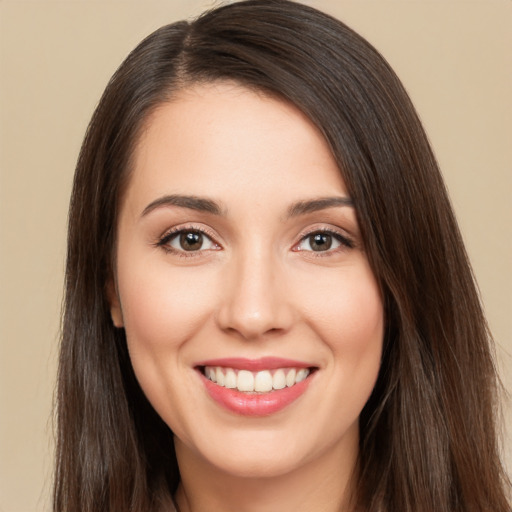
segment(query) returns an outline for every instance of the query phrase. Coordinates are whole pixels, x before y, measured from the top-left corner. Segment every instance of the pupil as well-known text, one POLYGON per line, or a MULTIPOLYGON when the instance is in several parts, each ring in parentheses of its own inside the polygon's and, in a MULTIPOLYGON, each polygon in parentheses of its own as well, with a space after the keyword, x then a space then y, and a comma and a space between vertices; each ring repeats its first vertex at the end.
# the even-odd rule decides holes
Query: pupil
POLYGON ((202 245, 203 238, 201 233, 193 232, 188 232, 180 235, 180 244, 182 248, 186 251, 192 251, 200 249, 202 245))
POLYGON ((332 235, 319 233, 312 236, 312 242, 310 242, 311 248, 315 251, 326 251, 331 247, 332 243, 332 235))

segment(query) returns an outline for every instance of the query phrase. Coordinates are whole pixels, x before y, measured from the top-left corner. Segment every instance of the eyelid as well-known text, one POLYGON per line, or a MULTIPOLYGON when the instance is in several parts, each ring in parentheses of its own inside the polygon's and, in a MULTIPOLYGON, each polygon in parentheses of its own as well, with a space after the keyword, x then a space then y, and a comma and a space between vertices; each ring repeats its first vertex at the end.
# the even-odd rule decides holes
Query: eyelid
POLYGON ((153 246, 161 248, 170 253, 174 253, 183 257, 190 257, 197 256, 206 251, 218 250, 222 248, 221 244, 218 243, 216 239, 216 235, 210 230, 204 227, 191 224, 186 224, 175 226, 167 230, 154 242, 153 246), (183 232, 197 232, 208 238, 215 247, 214 249, 202 249, 195 251, 187 251, 174 248, 169 245, 169 242, 183 232))
MULTIPOLYGON (((205 252, 223 249, 222 245, 217 241, 218 237, 214 232, 206 227, 188 223, 174 226, 167 230, 157 238, 153 245, 163 249, 168 252, 176 254, 183 257, 189 257, 198 256, 205 252), (169 241, 180 234, 187 231, 198 232, 207 237, 215 247, 214 249, 200 249, 196 251, 187 251, 174 248, 169 245, 169 241)), ((317 226, 319 225, 308 228, 299 234, 298 240, 292 247, 292 251, 299 252, 306 252, 315 257, 327 256, 340 251, 352 249, 357 246, 356 242, 353 237, 340 228, 329 226, 317 226), (300 249, 299 245, 303 243, 305 239, 315 234, 326 234, 331 236, 339 242, 342 246, 322 251, 316 251, 300 249)))
POLYGON ((342 250, 346 250, 355 248, 356 244, 354 239, 340 230, 332 227, 320 226, 310 228, 299 235, 299 239, 291 249, 297 252, 302 251, 310 253, 314 253, 315 257, 331 254, 342 250), (315 234, 325 234, 333 236, 341 245, 341 247, 325 250, 327 251, 306 251, 298 248, 308 237, 315 234))

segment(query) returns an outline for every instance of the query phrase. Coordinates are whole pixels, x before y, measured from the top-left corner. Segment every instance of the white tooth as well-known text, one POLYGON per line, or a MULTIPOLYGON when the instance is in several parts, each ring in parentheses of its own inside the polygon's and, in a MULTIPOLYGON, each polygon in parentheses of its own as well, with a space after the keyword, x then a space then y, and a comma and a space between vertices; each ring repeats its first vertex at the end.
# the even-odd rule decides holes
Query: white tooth
POLYGON ((246 391, 250 392, 254 391, 254 379, 253 375, 250 371, 244 370, 239 370, 237 377, 237 387, 239 391, 246 391))
POLYGON ((217 367, 216 370, 216 381, 220 386, 224 386, 225 377, 221 367, 217 367))
POLYGON ((210 367, 206 367, 206 374, 207 378, 214 382, 216 382, 216 373, 214 368, 210 367))
POLYGON ((296 370, 294 369, 290 369, 286 376, 286 383, 287 387, 290 387, 294 385, 295 384, 296 370))
POLYGON ((232 369, 227 369, 224 381, 224 387, 232 389, 237 387, 237 377, 235 371, 232 369))
POLYGON ((295 380, 296 383, 298 383, 304 380, 308 375, 310 370, 302 368, 297 373, 295 380))
POLYGON ((264 370, 257 373, 254 380, 254 390, 257 392, 267 392, 272 390, 273 382, 272 375, 268 370, 264 370))
POLYGON ((286 387, 286 379, 284 371, 285 370, 279 369, 274 373, 273 378, 273 386, 272 384, 273 389, 277 390, 282 389, 286 387))

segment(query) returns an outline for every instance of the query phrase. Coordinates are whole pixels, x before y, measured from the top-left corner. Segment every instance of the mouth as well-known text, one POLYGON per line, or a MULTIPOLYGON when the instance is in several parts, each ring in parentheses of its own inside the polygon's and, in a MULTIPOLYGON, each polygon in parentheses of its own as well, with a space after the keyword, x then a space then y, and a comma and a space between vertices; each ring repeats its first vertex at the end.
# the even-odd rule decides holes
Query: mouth
POLYGON ((276 358, 264 358, 257 360, 251 360, 234 358, 208 361, 196 366, 208 394, 215 402, 232 413, 245 416, 264 416, 276 413, 294 402, 305 393, 319 368, 315 366, 309 366, 304 363, 276 358))
POLYGON ((255 372, 253 371, 227 367, 215 366, 202 366, 199 369, 206 378, 219 386, 229 389, 235 389, 240 392, 251 393, 266 393, 292 387, 306 379, 315 368, 293 367, 289 368, 267 369, 255 372))

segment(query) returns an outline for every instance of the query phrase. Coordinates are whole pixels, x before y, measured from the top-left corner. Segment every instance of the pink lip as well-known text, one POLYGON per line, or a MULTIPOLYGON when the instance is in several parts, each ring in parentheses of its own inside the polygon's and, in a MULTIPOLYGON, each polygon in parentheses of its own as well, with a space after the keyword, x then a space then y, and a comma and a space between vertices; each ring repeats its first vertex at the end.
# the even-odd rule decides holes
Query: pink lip
POLYGON ((283 368, 307 368, 313 365, 294 360, 274 357, 264 357, 258 359, 236 358, 222 358, 203 361, 196 364, 196 367, 215 366, 232 368, 257 372, 263 370, 269 370, 283 368))
MULTIPOLYGON (((290 387, 265 393, 246 393, 220 386, 206 378, 201 371, 197 371, 210 397, 221 406, 234 413, 245 416, 265 416, 277 413, 292 403, 305 393, 311 381, 314 372, 304 380, 290 387)), ((236 358, 210 360, 199 363, 196 367, 211 366, 216 366, 257 371, 268 369, 287 368, 291 367, 300 368, 307 368, 311 365, 287 359, 269 357, 255 360, 236 358)))

